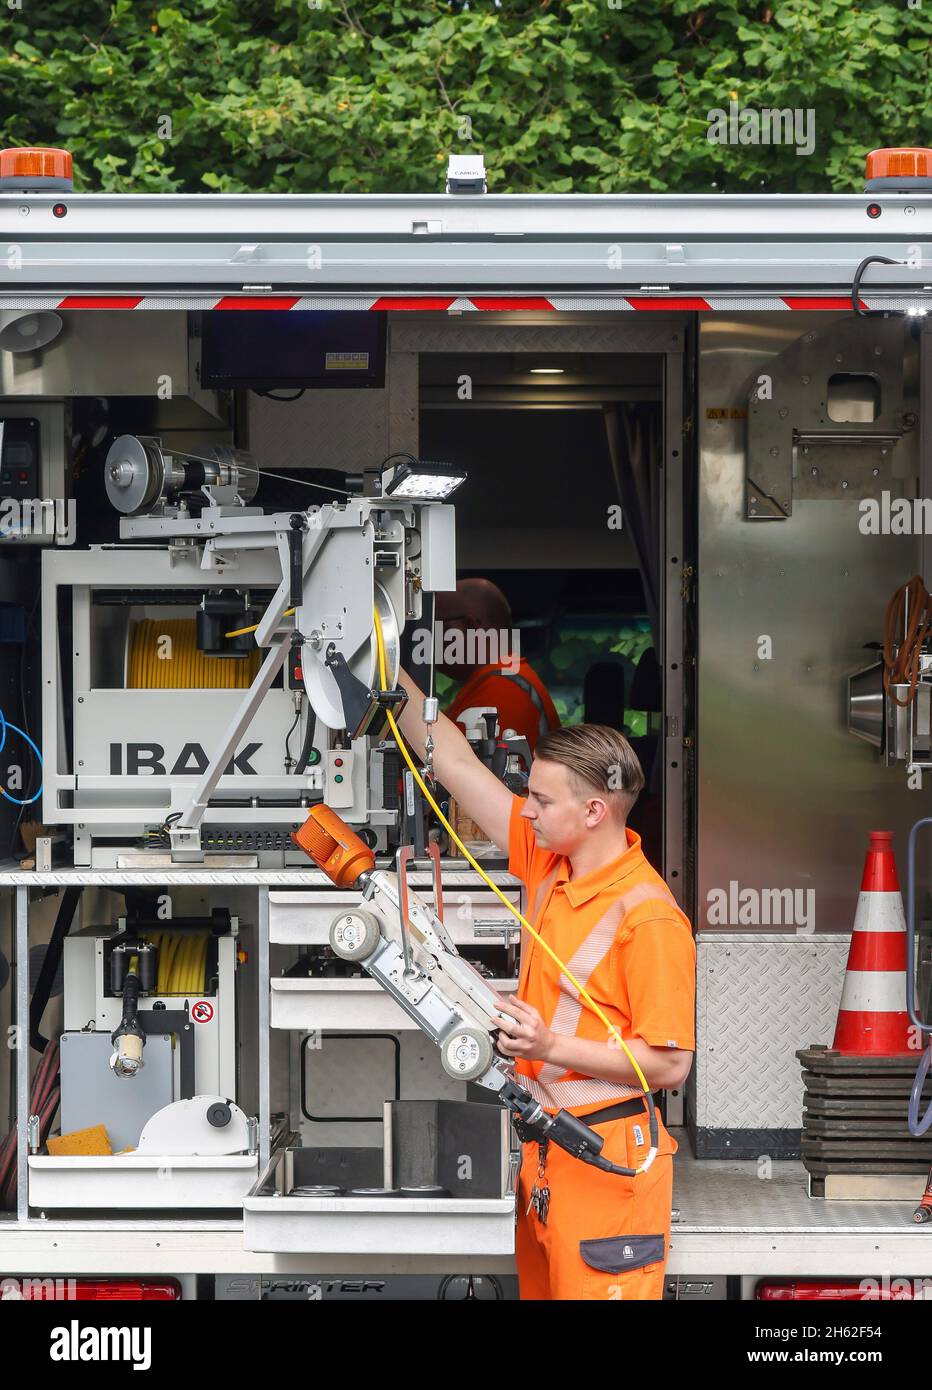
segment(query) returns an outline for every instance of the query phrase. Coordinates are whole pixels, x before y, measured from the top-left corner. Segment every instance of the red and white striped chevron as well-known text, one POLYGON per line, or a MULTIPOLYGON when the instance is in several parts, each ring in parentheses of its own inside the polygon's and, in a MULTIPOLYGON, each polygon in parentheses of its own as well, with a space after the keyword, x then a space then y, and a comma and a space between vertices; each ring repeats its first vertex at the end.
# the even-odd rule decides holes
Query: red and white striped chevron
MULTIPOLYGON (((469 312, 488 311, 597 312, 601 311, 738 312, 747 310, 782 311, 805 310, 851 312, 851 295, 822 296, 802 294, 783 296, 752 295, 660 296, 577 295, 515 296, 400 295, 368 296, 337 295, 211 294, 202 292, 191 294, 118 295, 96 294, 19 294, 0 299, 0 307, 11 310, 156 310, 177 309, 200 310, 265 310, 469 312)), ((861 297, 860 307, 904 310, 929 303, 926 296, 861 297)))

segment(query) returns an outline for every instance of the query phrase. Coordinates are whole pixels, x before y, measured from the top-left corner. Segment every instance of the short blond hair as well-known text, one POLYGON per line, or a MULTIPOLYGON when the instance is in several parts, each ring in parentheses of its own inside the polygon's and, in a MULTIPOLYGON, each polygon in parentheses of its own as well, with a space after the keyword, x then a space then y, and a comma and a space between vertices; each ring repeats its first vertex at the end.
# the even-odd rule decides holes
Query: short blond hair
POLYGON ((586 723, 562 727, 544 734, 536 743, 535 758, 564 765, 568 769, 578 794, 595 791, 605 796, 617 820, 625 820, 645 784, 644 774, 636 754, 623 733, 608 726, 586 723))

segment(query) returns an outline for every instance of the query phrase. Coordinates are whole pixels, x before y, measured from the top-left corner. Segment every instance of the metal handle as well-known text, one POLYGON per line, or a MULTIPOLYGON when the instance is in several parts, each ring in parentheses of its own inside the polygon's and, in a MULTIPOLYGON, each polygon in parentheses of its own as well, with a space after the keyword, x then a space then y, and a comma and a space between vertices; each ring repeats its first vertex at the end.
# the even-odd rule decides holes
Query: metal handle
POLYGON ((396 871, 398 887, 399 911, 405 977, 410 979, 414 972, 412 967, 408 935, 408 899, 407 866, 413 856, 413 845, 400 846, 396 854, 396 871))
POLYGON ((505 944, 509 944, 513 940, 520 938, 521 929, 520 924, 498 919, 481 919, 473 921, 473 932, 478 937, 492 937, 501 936, 505 944))

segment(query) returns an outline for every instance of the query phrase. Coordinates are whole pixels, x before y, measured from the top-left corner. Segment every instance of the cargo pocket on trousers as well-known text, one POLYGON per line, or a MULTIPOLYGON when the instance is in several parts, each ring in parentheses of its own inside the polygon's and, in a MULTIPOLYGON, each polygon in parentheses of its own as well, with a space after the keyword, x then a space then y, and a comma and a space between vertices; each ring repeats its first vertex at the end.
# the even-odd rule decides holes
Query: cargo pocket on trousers
POLYGON ((616 1236, 579 1241, 580 1256, 588 1267, 604 1273, 619 1274, 641 1269, 665 1261, 665 1237, 661 1234, 616 1236))

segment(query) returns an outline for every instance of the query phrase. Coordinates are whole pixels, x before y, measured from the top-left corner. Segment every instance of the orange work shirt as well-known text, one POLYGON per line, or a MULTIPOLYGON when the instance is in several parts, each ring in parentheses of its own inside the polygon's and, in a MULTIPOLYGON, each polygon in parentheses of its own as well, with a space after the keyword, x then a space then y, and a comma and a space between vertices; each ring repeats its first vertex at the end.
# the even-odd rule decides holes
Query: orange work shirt
MULTIPOLYGON (((626 828, 627 850, 612 862, 572 880, 568 858, 539 847, 529 821, 521 816, 524 798, 513 797, 509 831, 509 871, 528 885, 528 920, 595 1000, 626 1042, 636 1036, 652 1046, 695 1051, 696 950, 690 924, 666 884, 642 854, 640 836, 626 828)), ((518 997, 536 1008, 553 1032, 609 1043, 604 1025, 538 942, 523 928, 518 997)), ((547 1110, 565 1108, 581 1115, 643 1092, 636 1079, 632 1085, 594 1078, 543 1061, 520 1058, 515 1065, 523 1083, 547 1110)))
POLYGON ((542 734, 560 726, 559 715, 543 682, 525 659, 521 658, 518 670, 512 674, 499 663, 479 667, 469 678, 446 710, 448 718, 456 720, 461 712, 471 707, 482 706, 495 707, 499 712, 499 727, 501 732, 509 728, 526 738, 532 754, 538 739, 542 734))

